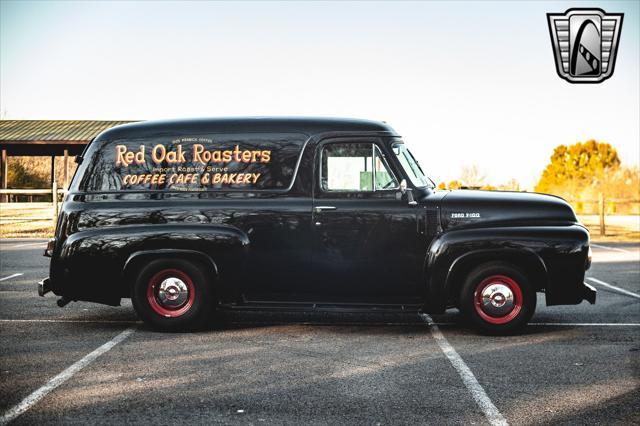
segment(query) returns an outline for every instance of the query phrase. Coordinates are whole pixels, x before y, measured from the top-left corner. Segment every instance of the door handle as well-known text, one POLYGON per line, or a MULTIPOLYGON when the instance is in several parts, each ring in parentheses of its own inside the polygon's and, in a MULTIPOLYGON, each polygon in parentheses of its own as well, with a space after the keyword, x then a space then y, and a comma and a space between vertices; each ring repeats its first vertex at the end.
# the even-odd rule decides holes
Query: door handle
POLYGON ((323 211, 335 210, 338 209, 334 206, 317 206, 313 208, 316 213, 319 213, 323 211))

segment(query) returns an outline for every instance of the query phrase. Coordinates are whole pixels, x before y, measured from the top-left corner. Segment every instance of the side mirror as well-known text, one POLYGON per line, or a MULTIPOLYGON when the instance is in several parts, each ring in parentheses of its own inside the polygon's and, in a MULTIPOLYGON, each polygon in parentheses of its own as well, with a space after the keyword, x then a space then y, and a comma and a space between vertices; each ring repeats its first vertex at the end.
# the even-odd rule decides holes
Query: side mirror
POLYGON ((417 203, 414 198, 413 194, 412 189, 408 188, 407 185, 406 179, 402 179, 400 183, 400 191, 402 195, 407 194, 408 206, 413 206, 417 205, 417 203))

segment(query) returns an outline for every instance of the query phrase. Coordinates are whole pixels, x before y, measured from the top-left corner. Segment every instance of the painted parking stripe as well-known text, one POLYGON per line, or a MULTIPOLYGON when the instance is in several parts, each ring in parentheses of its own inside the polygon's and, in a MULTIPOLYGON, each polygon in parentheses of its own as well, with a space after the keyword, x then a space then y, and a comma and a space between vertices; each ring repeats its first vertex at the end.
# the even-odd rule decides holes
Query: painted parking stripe
POLYGON ((125 320, 95 320, 61 319, 0 319, 0 322, 7 322, 30 323, 87 323, 110 324, 141 324, 141 321, 125 320))
POLYGON ((426 314, 419 315, 428 326, 433 337, 443 353, 448 359, 460 376, 465 385, 491 425, 509 425, 506 420, 490 399, 469 368, 453 347, 449 343, 430 316, 426 314))
POLYGON ((31 242, 33 243, 29 243, 19 244, 6 247, 10 249, 18 248, 36 246, 40 246, 43 248, 47 247, 46 246, 46 242, 31 242))
MULTIPOLYGON (((19 323, 74 323, 105 324, 142 324, 142 321, 128 320, 106 320, 58 319, 0 319, 0 323, 8 323, 12 322, 19 323)), ((535 322, 526 324, 529 326, 548 326, 552 327, 556 326, 579 327, 640 327, 640 323, 583 323, 561 322, 535 322)), ((378 323, 374 322, 320 323, 314 323, 308 322, 296 323, 285 322, 279 323, 266 323, 270 325, 299 325, 322 326, 377 326, 381 325, 388 326, 413 326, 417 324, 408 322, 404 323, 378 323)), ((263 325, 265 322, 230 322, 229 325, 263 325)), ((433 322, 438 326, 459 326, 460 322, 433 322)))
POLYGON ((10 275, 6 277, 0 278, 0 282, 23 275, 23 273, 16 273, 11 275, 10 275))
POLYGON ((611 247, 595 244, 591 243, 591 246, 594 247, 607 250, 616 251, 626 253, 632 253, 632 251, 620 248, 615 247, 611 247))
POLYGON ((640 326, 640 323, 564 323, 544 322, 539 323, 528 323, 527 326, 559 326, 582 327, 633 327, 640 326))
POLYGON ((616 286, 610 284, 598 279, 590 277, 586 277, 586 279, 603 286, 618 292, 635 298, 640 299, 640 294, 632 292, 616 286))
POLYGON ((102 355, 124 340, 134 332, 136 328, 132 327, 125 330, 106 343, 94 350, 47 382, 46 384, 32 393, 15 406, 10 409, 0 417, 0 425, 4 426, 21 415, 47 395, 68 380, 74 375, 102 355))

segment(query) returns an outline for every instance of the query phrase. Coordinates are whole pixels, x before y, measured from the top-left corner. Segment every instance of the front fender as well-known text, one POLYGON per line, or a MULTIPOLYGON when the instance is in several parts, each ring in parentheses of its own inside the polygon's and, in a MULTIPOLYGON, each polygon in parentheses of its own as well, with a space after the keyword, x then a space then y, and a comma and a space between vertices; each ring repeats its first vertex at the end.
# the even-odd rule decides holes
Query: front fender
POLYGON ((54 292, 77 300, 87 300, 113 304, 121 298, 129 296, 129 283, 124 278, 124 272, 135 264, 135 260, 153 253, 167 256, 170 252, 182 254, 195 253, 206 263, 210 262, 216 275, 241 268, 249 248, 249 238, 244 232, 234 227, 223 225, 202 225, 160 224, 162 225, 124 226, 109 228, 91 229, 73 234, 64 241, 52 258, 51 279, 54 292))
MULTIPOLYGON (((547 302, 552 305, 557 295, 577 294, 581 291, 588 246, 588 232, 578 225, 548 226, 482 228, 448 231, 435 238, 430 247, 425 260, 425 268, 427 280, 426 310, 437 314, 456 304, 458 295, 466 274, 474 267, 482 263, 493 261, 507 261, 523 269, 530 277, 535 289, 547 292, 547 302)), ((570 296, 564 300, 574 300, 576 296, 570 296)))

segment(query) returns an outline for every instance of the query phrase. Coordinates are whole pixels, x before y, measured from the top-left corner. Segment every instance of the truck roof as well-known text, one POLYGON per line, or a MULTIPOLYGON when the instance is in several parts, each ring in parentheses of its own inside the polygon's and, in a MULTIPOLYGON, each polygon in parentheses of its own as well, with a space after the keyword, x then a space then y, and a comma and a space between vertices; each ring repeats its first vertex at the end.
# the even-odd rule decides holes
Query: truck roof
POLYGON ((289 117, 231 117, 229 118, 204 118, 146 121, 124 124, 105 130, 95 139, 114 139, 143 137, 165 133, 177 134, 182 133, 190 134, 209 133, 297 133, 309 135, 330 132, 384 132, 396 135, 395 130, 384 122, 369 120, 341 118, 289 117))

